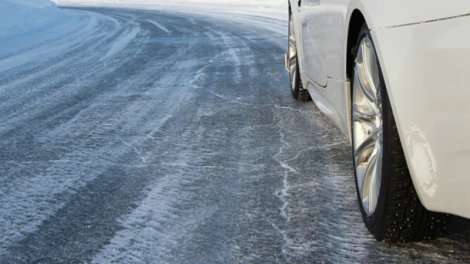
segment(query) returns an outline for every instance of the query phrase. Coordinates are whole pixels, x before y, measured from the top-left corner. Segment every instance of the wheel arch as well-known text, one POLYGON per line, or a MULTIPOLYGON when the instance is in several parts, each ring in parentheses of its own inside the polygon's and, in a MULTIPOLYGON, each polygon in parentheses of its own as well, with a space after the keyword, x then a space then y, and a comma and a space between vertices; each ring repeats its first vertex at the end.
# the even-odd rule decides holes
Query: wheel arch
POLYGON ((355 48, 357 39, 360 33, 361 28, 364 23, 366 23, 364 16, 360 10, 355 9, 350 16, 348 28, 346 48, 346 77, 349 81, 353 77, 355 54, 355 48))

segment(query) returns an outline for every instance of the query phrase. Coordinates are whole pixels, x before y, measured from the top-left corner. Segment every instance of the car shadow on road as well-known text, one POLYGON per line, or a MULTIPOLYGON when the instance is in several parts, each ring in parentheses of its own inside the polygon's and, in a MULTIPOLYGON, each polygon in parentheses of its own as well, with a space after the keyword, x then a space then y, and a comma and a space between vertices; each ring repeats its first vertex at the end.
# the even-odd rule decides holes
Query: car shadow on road
POLYGON ((448 228, 442 236, 435 240, 427 241, 423 242, 407 243, 392 245, 391 248, 409 257, 409 259, 422 260, 428 259, 436 263, 450 262, 453 263, 468 263, 470 260, 470 220, 461 217, 451 216, 449 220, 448 228))
POLYGON ((443 236, 445 238, 458 240, 463 243, 469 244, 468 246, 470 249, 470 219, 466 219, 461 217, 455 216, 451 216, 448 228, 446 232, 443 236))

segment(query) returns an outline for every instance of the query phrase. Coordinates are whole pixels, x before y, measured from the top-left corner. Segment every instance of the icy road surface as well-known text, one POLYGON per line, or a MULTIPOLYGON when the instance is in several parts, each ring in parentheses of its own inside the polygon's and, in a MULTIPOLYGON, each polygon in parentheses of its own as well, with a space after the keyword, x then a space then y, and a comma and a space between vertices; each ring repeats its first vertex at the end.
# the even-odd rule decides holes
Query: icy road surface
POLYGON ((281 63, 286 41, 285 22, 258 17, 230 17, 224 18, 153 11, 94 9, 71 11, 81 14, 75 28, 66 34, 0 59, 0 263, 11 263, 227 263, 408 262, 470 262, 470 224, 462 219, 454 220, 448 234, 435 242, 393 246, 373 240, 363 226, 357 207, 347 139, 310 103, 298 103, 291 98, 287 76, 281 63))

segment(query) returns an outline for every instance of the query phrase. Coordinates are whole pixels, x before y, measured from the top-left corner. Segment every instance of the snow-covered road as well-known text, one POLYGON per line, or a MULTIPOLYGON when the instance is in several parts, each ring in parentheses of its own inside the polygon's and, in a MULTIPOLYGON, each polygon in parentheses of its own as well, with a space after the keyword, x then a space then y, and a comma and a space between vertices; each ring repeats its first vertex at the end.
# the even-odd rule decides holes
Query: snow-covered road
POLYGON ((291 98, 282 58, 286 42, 285 21, 258 16, 211 16, 163 11, 141 11, 121 9, 70 9, 74 17, 55 27, 64 27, 40 41, 0 57, 0 263, 111 263, 316 263, 396 261, 401 262, 464 262, 470 260, 470 223, 460 219, 454 220, 448 235, 434 242, 392 246, 374 241, 363 226, 357 207, 347 139, 310 103, 298 103, 291 98))

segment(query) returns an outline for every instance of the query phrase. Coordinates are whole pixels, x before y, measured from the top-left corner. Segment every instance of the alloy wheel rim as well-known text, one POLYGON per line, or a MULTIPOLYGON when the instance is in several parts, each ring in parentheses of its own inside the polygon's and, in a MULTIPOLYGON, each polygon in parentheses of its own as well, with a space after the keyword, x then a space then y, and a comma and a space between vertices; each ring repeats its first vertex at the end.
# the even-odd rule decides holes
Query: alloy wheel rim
POLYGON ((297 55, 296 42, 295 37, 294 24, 291 18, 289 20, 289 36, 288 45, 289 43, 288 52, 288 68, 290 77, 291 85, 291 89, 295 89, 296 84, 297 80, 296 76, 297 74, 297 55))
POLYGON ((382 103, 380 89, 380 74, 375 49, 370 39, 366 36, 360 43, 356 57, 353 87, 353 93, 352 112, 354 160, 356 173, 356 179, 360 197, 363 208, 367 215, 371 216, 376 210, 379 197, 382 180, 383 146, 383 130, 382 103))

